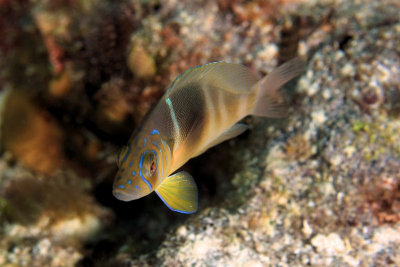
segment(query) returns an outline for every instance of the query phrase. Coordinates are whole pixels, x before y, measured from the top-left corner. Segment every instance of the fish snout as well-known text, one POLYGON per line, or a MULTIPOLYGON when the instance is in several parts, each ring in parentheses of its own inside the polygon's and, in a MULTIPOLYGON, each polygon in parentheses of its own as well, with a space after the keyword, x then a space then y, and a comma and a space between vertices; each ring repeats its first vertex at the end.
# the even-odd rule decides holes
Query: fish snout
POLYGON ((134 196, 135 195, 130 194, 125 190, 118 187, 119 186, 114 186, 112 193, 113 193, 114 197, 122 201, 130 201, 136 199, 134 196))

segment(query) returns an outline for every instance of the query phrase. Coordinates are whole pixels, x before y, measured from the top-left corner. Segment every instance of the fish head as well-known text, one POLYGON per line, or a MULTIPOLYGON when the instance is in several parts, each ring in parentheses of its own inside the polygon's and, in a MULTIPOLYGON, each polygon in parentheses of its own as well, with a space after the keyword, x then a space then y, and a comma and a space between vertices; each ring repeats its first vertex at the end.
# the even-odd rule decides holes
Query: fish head
POLYGON ((141 198, 151 193, 157 186, 167 173, 165 169, 165 157, 164 146, 161 142, 160 137, 150 135, 143 137, 137 137, 130 141, 127 146, 123 147, 117 157, 117 164, 119 169, 114 180, 113 189, 113 195, 118 199, 124 201, 129 201, 141 198))

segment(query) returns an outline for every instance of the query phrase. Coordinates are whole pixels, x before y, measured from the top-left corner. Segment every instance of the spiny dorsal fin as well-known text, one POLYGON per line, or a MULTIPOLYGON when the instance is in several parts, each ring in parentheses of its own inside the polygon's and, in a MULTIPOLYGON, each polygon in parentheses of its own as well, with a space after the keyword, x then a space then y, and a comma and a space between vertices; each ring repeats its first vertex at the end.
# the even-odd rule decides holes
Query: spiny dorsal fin
POLYGON ((249 92, 253 85, 256 84, 257 80, 256 76, 246 67, 240 64, 221 62, 215 62, 189 69, 181 75, 176 78, 167 91, 167 97, 176 90, 183 88, 187 85, 200 82, 203 85, 208 85, 236 94, 240 94, 249 92))

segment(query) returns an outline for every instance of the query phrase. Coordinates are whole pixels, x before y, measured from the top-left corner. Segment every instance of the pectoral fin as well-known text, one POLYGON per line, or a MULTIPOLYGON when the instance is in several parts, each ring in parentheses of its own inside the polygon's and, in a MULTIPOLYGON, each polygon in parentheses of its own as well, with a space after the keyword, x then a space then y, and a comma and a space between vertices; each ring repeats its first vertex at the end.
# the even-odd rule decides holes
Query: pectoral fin
POLYGON ((173 211, 189 214, 196 212, 198 208, 198 192, 196 184, 194 180, 190 174, 186 172, 180 172, 166 178, 155 190, 157 194, 166 205, 173 211))

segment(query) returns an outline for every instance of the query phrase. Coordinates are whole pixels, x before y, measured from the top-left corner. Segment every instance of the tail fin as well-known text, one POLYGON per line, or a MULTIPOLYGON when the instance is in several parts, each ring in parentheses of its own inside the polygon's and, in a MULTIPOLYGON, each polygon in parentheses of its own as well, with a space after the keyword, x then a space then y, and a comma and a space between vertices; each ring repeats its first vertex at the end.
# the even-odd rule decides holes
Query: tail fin
POLYGON ((266 117, 284 117, 287 112, 287 106, 284 99, 282 95, 279 91, 280 87, 295 77, 302 73, 304 69, 306 64, 305 60, 298 57, 285 63, 260 80, 255 86, 258 86, 259 91, 255 103, 254 109, 251 113, 254 115, 266 117))

